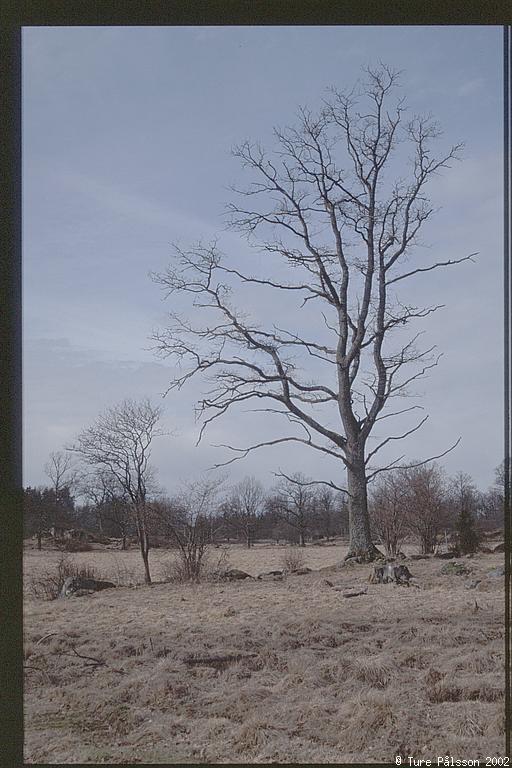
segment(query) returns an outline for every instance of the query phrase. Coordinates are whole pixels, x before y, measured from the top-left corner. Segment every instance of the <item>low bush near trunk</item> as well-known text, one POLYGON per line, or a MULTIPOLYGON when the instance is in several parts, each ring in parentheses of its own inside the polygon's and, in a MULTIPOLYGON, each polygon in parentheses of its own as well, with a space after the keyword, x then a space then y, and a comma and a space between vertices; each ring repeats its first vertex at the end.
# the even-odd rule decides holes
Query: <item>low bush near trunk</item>
POLYGON ((54 568, 32 578, 30 585, 30 590, 35 598, 49 600, 53 600, 58 598, 65 580, 69 577, 85 579, 97 579, 98 575, 96 571, 93 567, 86 565, 73 563, 71 559, 64 555, 58 561, 54 568))

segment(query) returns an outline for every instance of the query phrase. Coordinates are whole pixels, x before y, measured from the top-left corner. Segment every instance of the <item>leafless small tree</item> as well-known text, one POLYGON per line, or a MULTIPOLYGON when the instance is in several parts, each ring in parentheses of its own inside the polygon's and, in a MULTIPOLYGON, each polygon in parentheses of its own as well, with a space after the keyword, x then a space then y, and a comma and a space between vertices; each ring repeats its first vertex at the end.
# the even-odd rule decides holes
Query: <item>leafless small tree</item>
POLYGON ((158 427, 162 409, 155 406, 147 399, 136 401, 127 399, 119 404, 109 408, 99 416, 94 424, 79 434, 76 444, 70 449, 80 455, 85 463, 112 476, 119 485, 128 500, 136 526, 141 555, 143 561, 146 583, 151 583, 149 564, 149 515, 148 497, 153 479, 152 469, 149 462, 152 440, 163 433, 158 427))
POLYGON ((475 552, 478 548, 480 536, 477 526, 477 518, 481 503, 481 495, 469 474, 460 471, 450 479, 448 486, 448 502, 451 514, 454 519, 456 534, 457 548, 464 554, 475 552))
MULTIPOLYGON (((442 133, 431 117, 406 117, 404 100, 397 93, 399 74, 385 66, 365 70, 366 81, 348 92, 333 90, 317 114, 301 108, 296 127, 274 130, 277 149, 270 155, 260 146, 245 140, 233 153, 256 179, 247 189, 234 189, 242 201, 230 205, 230 223, 260 249, 266 260, 264 274, 252 274, 226 263, 216 245, 198 245, 188 250, 177 248, 175 263, 155 278, 167 293, 189 296, 195 309, 193 321, 171 312, 171 326, 154 335, 159 352, 187 366, 169 385, 179 389, 195 376, 207 376, 209 388, 197 407, 204 420, 199 439, 210 422, 241 406, 259 402, 262 410, 286 419, 293 432, 244 447, 224 446, 236 452, 231 462, 260 447, 295 442, 334 458, 346 470, 350 528, 349 556, 369 560, 378 555, 371 539, 367 500, 367 481, 378 473, 401 464, 403 455, 376 466, 376 453, 419 430, 427 416, 409 426, 398 427, 374 445, 369 442, 375 426, 420 409, 418 405, 399 407, 393 403, 437 363, 433 348, 419 349, 416 323, 440 309, 440 305, 419 307, 406 301, 399 291, 411 279, 470 259, 473 253, 431 263, 411 261, 422 228, 436 210, 425 192, 430 180, 459 156, 462 144, 435 153, 434 145, 442 133), (247 288, 280 295, 274 306, 296 299, 288 327, 251 319, 242 293, 247 288), (231 298, 239 296, 240 309, 231 298), (274 270, 269 260, 279 261, 274 270)), ((422 462, 440 458, 447 450, 422 462)))
POLYGON ((399 553, 401 545, 408 534, 408 505, 407 500, 410 493, 407 476, 401 471, 388 472, 377 480, 370 493, 370 511, 372 527, 382 542, 388 555, 394 557, 399 553))
POLYGON ((443 470, 438 464, 416 467, 401 471, 402 478, 408 488, 405 500, 407 512, 408 527, 418 540, 422 553, 427 554, 434 552, 439 535, 447 521, 448 510, 447 483, 443 470))
POLYGON ((163 508, 159 509, 159 521, 173 539, 178 547, 180 576, 182 580, 200 582, 208 552, 211 535, 212 524, 217 512, 217 496, 224 479, 214 478, 204 478, 197 481, 186 484, 182 491, 167 504, 167 509, 163 508))
POLYGON ((504 527, 505 499, 505 462, 503 461, 495 470, 495 483, 482 495, 482 511, 486 527, 498 529, 504 527))
POLYGON ((295 473, 290 476, 280 472, 280 479, 270 497, 270 506, 298 535, 300 547, 305 547, 307 534, 310 528, 315 506, 315 493, 305 476, 300 473, 295 473))
POLYGON ((224 518, 228 527, 233 528, 244 537, 248 549, 252 546, 257 528, 259 516, 263 509, 265 497, 263 486, 254 477, 247 477, 234 486, 221 506, 224 518))
POLYGON ((77 469, 73 461, 73 456, 67 451, 57 451, 51 453, 44 467, 45 473, 50 480, 52 489, 54 491, 57 502, 61 491, 65 488, 72 490, 76 484, 77 480, 77 469))
POLYGON ((121 547, 123 551, 127 549, 127 538, 132 516, 129 496, 114 475, 103 467, 99 467, 89 472, 81 472, 78 487, 80 495, 92 504, 100 534, 104 534, 104 526, 106 522, 113 524, 119 533, 121 540, 121 547))
POLYGON ((338 532, 343 529, 345 521, 343 513, 346 512, 346 503, 341 494, 336 494, 333 489, 324 487, 318 490, 315 495, 313 504, 315 525, 322 535, 328 540, 338 532))
POLYGON ((24 516, 31 519, 35 525, 38 551, 42 549, 42 540, 43 532, 52 524, 61 524, 68 519, 70 508, 73 504, 72 493, 76 487, 77 477, 77 470, 73 463, 72 457, 68 452, 58 451, 50 453, 48 461, 44 464, 44 471, 50 481, 50 487, 43 489, 28 489, 24 496, 24 516))

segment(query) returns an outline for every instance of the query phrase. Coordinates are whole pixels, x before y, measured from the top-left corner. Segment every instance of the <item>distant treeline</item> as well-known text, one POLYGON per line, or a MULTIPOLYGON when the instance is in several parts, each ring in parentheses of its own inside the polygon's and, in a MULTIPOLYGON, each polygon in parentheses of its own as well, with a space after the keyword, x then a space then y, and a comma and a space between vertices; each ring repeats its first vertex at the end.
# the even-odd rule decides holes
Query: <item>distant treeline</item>
MULTIPOLYGON (((432 464, 411 469, 390 471, 384 474, 369 487, 370 510, 374 538, 391 554, 397 554, 404 539, 416 541, 423 552, 433 551, 437 544, 459 535, 462 527, 474 528, 479 533, 503 527, 503 468, 496 469, 496 483, 485 491, 478 490, 470 476, 461 472, 449 478, 440 466, 432 464)), ((230 487, 225 479, 215 493, 208 493, 208 503, 201 512, 210 543, 240 542, 249 547, 261 539, 303 545, 307 542, 321 542, 348 535, 349 527, 347 498, 345 493, 297 473, 280 479, 272 488, 266 489, 257 480, 249 477, 230 487)), ((24 537, 36 537, 39 547, 52 528, 55 537, 70 528, 85 530, 99 536, 121 539, 123 548, 137 539, 137 530, 128 500, 111 487, 87 487, 73 479, 67 486, 64 482, 58 487, 24 488, 24 537)), ((170 532, 177 529, 186 512, 187 496, 182 491, 173 496, 155 493, 149 504, 149 530, 154 545, 166 540, 173 544, 174 538, 170 532)))

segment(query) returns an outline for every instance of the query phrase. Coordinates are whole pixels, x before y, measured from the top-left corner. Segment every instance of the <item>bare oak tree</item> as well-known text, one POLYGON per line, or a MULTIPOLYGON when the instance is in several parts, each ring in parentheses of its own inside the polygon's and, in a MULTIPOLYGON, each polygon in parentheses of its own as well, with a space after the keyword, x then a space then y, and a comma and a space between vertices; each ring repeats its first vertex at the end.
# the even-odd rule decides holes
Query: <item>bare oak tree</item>
POLYGON ((110 408, 100 415, 92 426, 81 432, 77 439, 77 443, 71 449, 81 456, 85 463, 112 476, 119 485, 128 500, 135 523, 144 567, 146 583, 151 583, 149 564, 149 517, 148 494, 152 478, 152 469, 149 463, 153 438, 164 433, 157 427, 161 414, 161 409, 151 404, 147 398, 138 402, 128 399, 110 408))
POLYGON ((194 308, 194 321, 172 312, 170 326, 153 335, 160 353, 186 366, 172 381, 169 388, 180 388, 196 375, 205 375, 210 388, 197 407, 203 422, 199 438, 210 423, 240 405, 262 403, 262 410, 284 417, 293 427, 292 433, 243 447, 227 446, 236 452, 231 462, 262 446, 298 442, 335 459, 346 469, 350 527, 349 557, 372 559, 378 554, 371 540, 366 483, 377 473, 401 464, 403 455, 380 467, 373 463, 379 450, 419 430, 427 416, 407 427, 397 429, 374 445, 368 443, 375 425, 417 409, 421 406, 392 406, 396 399, 408 393, 409 386, 438 363, 432 349, 418 349, 416 327, 404 338, 406 328, 439 309, 439 305, 416 307, 398 294, 407 281, 434 270, 471 259, 472 253, 429 263, 411 261, 421 228, 435 211, 425 191, 431 178, 459 155, 461 144, 436 154, 432 146, 442 133, 431 117, 406 117, 405 103, 397 94, 398 74, 385 66, 366 70, 366 81, 348 93, 332 90, 317 114, 301 108, 297 126, 274 131, 277 149, 268 155, 261 146, 245 141, 233 153, 256 178, 246 190, 234 189, 242 201, 229 206, 230 226, 246 234, 263 256, 276 262, 261 275, 251 274, 224 260, 216 245, 199 244, 187 251, 177 247, 175 261, 154 279, 170 294, 190 295, 194 308), (247 287, 261 290, 264 299, 272 292, 296 302, 287 328, 251 320, 241 296, 247 287), (238 294, 242 309, 231 299, 238 294), (303 370, 314 363, 314 374, 303 370))

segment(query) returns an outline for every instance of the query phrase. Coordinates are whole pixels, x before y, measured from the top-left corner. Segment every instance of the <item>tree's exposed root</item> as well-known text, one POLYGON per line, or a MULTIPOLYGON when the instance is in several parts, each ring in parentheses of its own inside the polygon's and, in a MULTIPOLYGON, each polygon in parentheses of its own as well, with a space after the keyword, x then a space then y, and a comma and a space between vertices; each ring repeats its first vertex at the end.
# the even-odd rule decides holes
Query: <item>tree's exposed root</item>
POLYGON ((381 552, 373 544, 368 549, 350 549, 344 560, 345 562, 368 563, 385 558, 384 554, 381 552))

